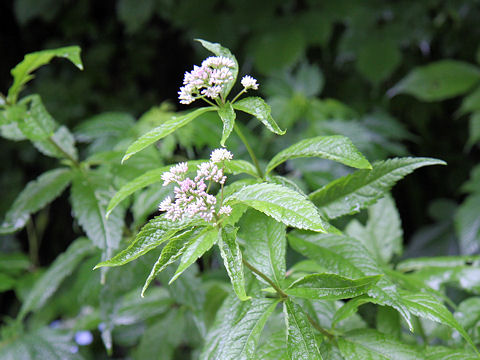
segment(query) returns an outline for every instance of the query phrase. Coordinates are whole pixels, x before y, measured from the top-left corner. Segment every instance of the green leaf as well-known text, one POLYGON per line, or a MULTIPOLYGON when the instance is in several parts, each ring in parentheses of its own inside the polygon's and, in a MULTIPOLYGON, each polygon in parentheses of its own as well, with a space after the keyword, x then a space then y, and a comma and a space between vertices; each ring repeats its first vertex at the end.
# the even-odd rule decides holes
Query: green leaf
POLYGON ((290 295, 310 299, 327 299, 332 300, 352 298, 363 294, 369 290, 383 275, 379 275, 369 276, 353 280, 336 274, 326 273, 316 274, 307 275, 293 282, 284 292, 290 295))
POLYGON ((374 203, 381 197, 399 180, 416 169, 428 165, 433 165, 446 164, 443 161, 430 158, 397 158, 389 160, 373 163, 373 170, 361 170, 336 180, 309 195, 310 199, 319 207, 321 212, 331 219, 344 215, 354 213, 374 203))
POLYGON ((460 303, 457 308, 454 315, 456 319, 460 324, 471 336, 476 344, 478 344, 480 340, 480 334, 478 330, 480 327, 480 297, 470 297, 460 303))
POLYGON ((459 114, 463 115, 467 113, 472 112, 480 111, 480 87, 478 87, 468 95, 464 97, 461 106, 459 110, 459 114))
POLYGON ((199 258, 212 247, 218 238, 218 228, 213 229, 208 231, 203 234, 186 248, 183 254, 178 267, 174 275, 169 282, 170 285, 174 281, 189 267, 199 258))
POLYGON ((239 246, 236 240, 236 237, 238 228, 229 225, 222 228, 219 234, 218 244, 220 249, 220 252, 224 262, 224 264, 230 279, 234 290, 240 300, 245 301, 250 299, 250 297, 246 295, 245 288, 245 278, 243 269, 242 256, 239 246))
POLYGON ((35 180, 28 183, 24 189, 19 195, 7 213, 3 222, 0 228, 0 233, 11 233, 24 227, 31 214, 39 210, 59 196, 70 183, 73 174, 69 168, 59 168, 44 173, 35 180))
MULTIPOLYGON (((271 334, 268 338, 267 342, 261 345, 257 351, 257 359, 268 360, 289 360, 287 353, 287 348, 285 336, 285 331, 278 331, 278 332, 271 334)), ((333 360, 332 358, 328 360, 333 360)))
POLYGON ((461 325, 457 321, 449 310, 441 303, 432 296, 427 294, 417 293, 410 293, 405 291, 401 293, 402 301, 407 307, 410 312, 414 315, 433 321, 446 325, 458 331, 462 336, 473 348, 477 353, 480 356, 473 342, 470 337, 461 325))
POLYGON ((359 329, 348 333, 343 336, 338 338, 337 342, 343 357, 347 360, 418 360, 424 358, 420 352, 415 347, 399 342, 399 341, 377 331, 372 329, 359 329))
POLYGON ((61 48, 36 52, 25 55, 23 60, 10 71, 14 79, 13 83, 8 92, 7 100, 11 103, 15 103, 20 92, 23 88, 24 85, 34 77, 31 73, 40 67, 48 63, 55 57, 61 57, 70 60, 75 66, 81 70, 83 70, 83 65, 80 56, 80 48, 77 46, 70 46, 61 48))
POLYGON ((100 178, 95 178, 94 174, 90 173, 85 175, 81 174, 74 179, 71 191, 71 200, 73 213, 78 222, 92 242, 99 248, 103 250, 102 257, 102 261, 112 257, 114 249, 118 248, 122 235, 124 223, 124 209, 119 208, 107 219, 105 216, 106 204, 110 195, 110 191, 105 188, 104 179, 100 178))
POLYGON ((296 359, 322 360, 322 358, 311 326, 306 315, 302 310, 300 306, 288 299, 284 303, 284 312, 287 331, 287 351, 290 359, 296 359))
POLYGON ((182 116, 173 116, 158 127, 150 131, 143 135, 128 147, 122 161, 123 162, 129 159, 133 155, 150 145, 172 133, 179 128, 186 125, 199 116, 207 112, 216 110, 216 107, 204 107, 192 111, 182 116))
POLYGON ((433 346, 427 346, 424 352, 426 357, 424 358, 427 360, 454 360, 458 359, 465 360, 478 360, 479 357, 476 354, 465 349, 456 349, 439 346, 431 347, 433 346))
POLYGON ((223 147, 225 144, 225 142, 228 138, 233 130, 235 123, 236 114, 230 102, 228 102, 218 108, 218 113, 223 123, 223 131, 221 141, 220 143, 223 147))
POLYGON ((268 173, 280 164, 288 160, 303 157, 318 157, 336 161, 355 168, 364 169, 372 169, 371 165, 357 149, 347 137, 337 135, 331 136, 321 136, 303 140, 291 146, 277 154, 267 165, 266 173, 268 173))
POLYGON ((394 309, 390 307, 385 306, 377 307, 376 326, 377 330, 383 333, 391 336, 397 339, 401 339, 402 335, 402 330, 401 319, 399 313, 394 309))
MULTIPOLYGON (((285 277, 286 265, 286 231, 285 226, 272 218, 254 210, 250 209, 241 219, 239 237, 245 241, 245 250, 244 255, 246 260, 257 269, 259 270, 281 287, 285 277)), ((261 277, 259 281, 264 281, 261 277)))
POLYGON ((412 95, 423 101, 439 101, 460 95, 470 90, 480 79, 480 70, 475 66, 464 62, 452 60, 442 60, 420 67, 418 67, 413 70, 389 91, 389 95, 393 96, 400 93, 404 93, 412 95))
POLYGON ((247 161, 243 160, 231 160, 224 163, 225 167, 225 173, 229 173, 235 175, 239 174, 244 173, 248 174, 254 177, 259 177, 259 176, 255 167, 253 164, 247 161))
POLYGON ((264 124, 270 131, 279 135, 285 134, 285 131, 280 129, 280 128, 272 117, 271 114, 271 108, 262 98, 258 97, 248 97, 240 100, 234 103, 233 106, 234 109, 242 111, 254 116, 264 124))
POLYGON ((469 121, 469 137, 466 145, 469 149, 470 148, 474 145, 480 141, 480 111, 477 111, 472 114, 471 115, 469 121))
POLYGON ((128 33, 134 33, 141 29, 155 13, 155 2, 152 0, 146 0, 139 3, 135 1, 129 0, 121 0, 117 3, 116 10, 117 16, 120 21, 124 24, 128 33))
POLYGON ((406 272, 428 268, 452 268, 466 266, 470 263, 476 262, 480 262, 480 256, 441 256, 437 257, 420 257, 408 259, 404 260, 397 264, 396 270, 406 272))
POLYGON ((64 279, 66 279, 75 269, 86 256, 92 253, 94 249, 92 246, 91 242, 86 239, 81 238, 74 241, 64 253, 58 256, 49 268, 35 284, 29 292, 27 297, 23 303, 18 316, 21 320, 29 311, 36 310, 42 307, 45 303, 54 293, 58 288, 64 279))
POLYGON ((473 194, 468 197, 458 208, 455 218, 455 224, 456 232, 459 238, 459 245, 461 253, 467 255, 477 253, 480 248, 480 218, 478 215, 480 212, 480 194, 473 194))
POLYGON ((51 137, 50 139, 42 140, 33 142, 33 145, 44 155, 60 159, 70 159, 78 160, 78 155, 77 150, 75 146, 75 138, 66 126, 60 126, 51 137), (61 148, 62 150, 58 149, 61 148))
POLYGON ((143 297, 145 292, 150 284, 157 276, 163 270, 170 264, 174 262, 183 255, 184 251, 202 235, 204 234, 205 230, 203 227, 199 227, 184 231, 172 237, 163 249, 159 257, 153 267, 142 289, 141 296, 143 297))
POLYGON ((367 303, 382 304, 374 298, 369 297, 365 295, 363 295, 350 300, 337 310, 334 315, 332 321, 332 328, 341 321, 346 319, 355 314, 360 306, 367 303))
POLYGON ((54 132, 57 125, 52 117, 46 109, 39 95, 32 95, 22 99, 22 102, 28 103, 29 107, 24 116, 18 122, 18 127, 27 138, 33 141, 44 140, 53 135, 54 132))
POLYGON ((402 231, 400 218, 394 202, 391 196, 388 194, 375 204, 369 208, 369 219, 365 228, 355 219, 347 226, 346 231, 347 234, 360 240, 363 244, 377 260, 384 263, 388 263, 394 254, 400 255, 402 248, 402 239, 403 231, 402 231))
POLYGON ((308 199, 297 192, 281 185, 262 183, 244 187, 224 200, 228 204, 243 203, 263 213, 288 226, 320 232, 325 232, 325 224, 314 205, 308 199))
POLYGON ((200 42, 202 46, 217 56, 221 56, 226 57, 233 61, 235 63, 235 67, 231 70, 233 77, 233 79, 226 83, 222 92, 223 99, 226 99, 231 90, 235 83, 238 75, 239 66, 237 61, 234 55, 230 51, 230 50, 222 46, 218 43, 213 43, 200 39, 194 39, 199 42, 200 42))
POLYGON ((193 222, 190 221, 174 222, 164 218, 164 216, 157 216, 157 217, 149 221, 140 231, 135 238, 135 240, 125 249, 110 259, 97 264, 94 269, 105 266, 107 267, 120 266, 132 261, 161 245, 163 243, 169 240, 180 231, 192 226, 193 222))

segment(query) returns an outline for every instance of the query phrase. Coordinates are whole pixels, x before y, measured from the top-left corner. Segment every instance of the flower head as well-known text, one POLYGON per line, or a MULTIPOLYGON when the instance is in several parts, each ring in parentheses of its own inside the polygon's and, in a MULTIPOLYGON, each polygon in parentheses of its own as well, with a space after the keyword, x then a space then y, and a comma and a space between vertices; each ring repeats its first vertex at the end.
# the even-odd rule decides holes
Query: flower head
POLYGON ((241 83, 245 90, 251 89, 256 90, 257 90, 259 85, 257 84, 257 80, 252 77, 248 75, 247 75, 242 78, 241 83))
POLYGON ((228 161, 233 159, 233 154, 229 151, 223 148, 221 148, 213 150, 210 156, 210 160, 214 163, 218 163, 226 160, 228 161))

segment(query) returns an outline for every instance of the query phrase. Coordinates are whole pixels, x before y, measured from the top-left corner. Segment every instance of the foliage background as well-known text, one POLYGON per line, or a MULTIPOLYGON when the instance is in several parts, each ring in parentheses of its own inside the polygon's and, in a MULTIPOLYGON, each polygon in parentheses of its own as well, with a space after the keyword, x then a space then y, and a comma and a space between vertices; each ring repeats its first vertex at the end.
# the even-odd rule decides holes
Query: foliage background
MULTIPOLYGON (((442 59, 455 59, 478 65, 480 56, 478 20, 480 16, 480 2, 476 0, 380 1, 371 0, 301 1, 267 0, 224 1, 118 0, 99 1, 85 0, 18 0, 0 2, 0 92, 6 91, 12 81, 9 72, 28 52, 75 44, 81 46, 85 70, 81 73, 66 62, 58 61, 39 70, 27 91, 41 95, 47 108, 57 121, 74 129, 84 120, 104 111, 125 111, 137 118, 151 107, 168 100, 176 109, 185 109, 175 101, 184 72, 207 55, 194 41, 195 37, 221 43, 232 50, 243 66, 241 71, 251 73, 259 79, 260 89, 274 108, 281 126, 288 128, 289 134, 272 147, 277 150, 291 139, 300 139, 313 130, 318 134, 337 132, 351 136, 354 143, 373 161, 395 155, 431 156, 447 161, 449 167, 429 167, 409 176, 394 188, 393 194, 399 210, 407 246, 406 254, 443 255, 460 253, 459 237, 453 226, 455 215, 467 195, 461 189, 479 158, 479 146, 466 146, 471 133, 468 114, 460 114, 462 97, 456 96, 440 101, 424 102, 404 93, 394 96, 394 86, 414 68, 442 59), (330 107, 314 105, 315 98, 339 100, 330 107)), ((0 219, 25 184, 56 164, 56 160, 44 157, 26 142, 0 141, 0 219)), ((70 214, 67 195, 63 195, 37 216, 42 240, 36 266, 48 266, 80 233, 70 214)), ((13 236, 1 236, 0 251, 28 251, 27 233, 23 231, 13 236)), ((14 315, 18 305, 13 291, 0 294, 1 315, 14 315)), ((260 147, 266 158, 275 151, 260 147)))

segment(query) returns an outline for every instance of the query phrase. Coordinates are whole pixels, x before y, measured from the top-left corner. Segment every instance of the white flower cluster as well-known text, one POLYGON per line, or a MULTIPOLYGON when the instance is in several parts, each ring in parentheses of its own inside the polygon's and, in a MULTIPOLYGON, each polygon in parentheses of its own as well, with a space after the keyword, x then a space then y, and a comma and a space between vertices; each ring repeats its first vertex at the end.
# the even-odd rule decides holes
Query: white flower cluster
POLYGON ((216 197, 207 192, 206 180, 224 185, 227 176, 224 176, 223 167, 219 168, 216 163, 231 160, 234 155, 225 149, 217 149, 212 152, 210 157, 212 161, 199 164, 197 167, 197 173, 194 179, 187 178, 188 167, 186 163, 180 163, 170 168, 170 172, 166 172, 162 175, 163 185, 165 186, 173 182, 177 184, 174 190, 175 199, 168 197, 161 202, 158 210, 167 212, 165 217, 173 221, 184 219, 186 217, 190 217, 198 216, 208 222, 218 219, 219 214, 229 216, 232 210, 230 206, 221 206, 217 213, 215 208, 217 201, 216 197))
POLYGON ((257 80, 252 77, 248 75, 247 75, 242 78, 241 83, 244 88, 244 90, 252 89, 254 90, 258 90, 258 87, 257 80))
POLYGON ((215 99, 219 96, 222 91, 225 84, 229 81, 234 79, 231 69, 235 68, 235 63, 230 58, 219 56, 221 57, 210 57, 204 60, 200 66, 194 66, 194 69, 190 72, 186 72, 184 78, 183 85, 178 92, 180 103, 185 104, 189 104, 199 98, 204 97, 215 99))

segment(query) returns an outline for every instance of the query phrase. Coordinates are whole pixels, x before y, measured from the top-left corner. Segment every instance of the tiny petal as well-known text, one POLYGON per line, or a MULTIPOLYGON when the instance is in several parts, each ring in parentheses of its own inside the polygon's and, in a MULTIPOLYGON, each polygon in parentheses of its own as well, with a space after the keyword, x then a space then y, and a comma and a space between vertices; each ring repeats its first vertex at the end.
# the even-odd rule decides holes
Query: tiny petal
POLYGON ((219 215, 220 215, 224 214, 228 216, 231 214, 232 210, 232 208, 228 205, 224 205, 226 206, 222 206, 219 211, 219 215))
POLYGON ((229 151, 223 148, 221 148, 213 150, 210 156, 210 160, 214 163, 218 163, 224 161, 228 161, 233 159, 233 154, 229 151))
POLYGON ((247 75, 242 78, 241 83, 242 85, 245 89, 246 90, 250 89, 257 90, 259 85, 257 84, 257 80, 252 77, 248 75, 247 75))

